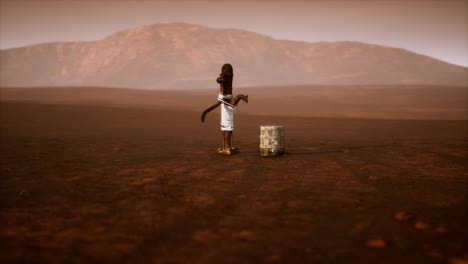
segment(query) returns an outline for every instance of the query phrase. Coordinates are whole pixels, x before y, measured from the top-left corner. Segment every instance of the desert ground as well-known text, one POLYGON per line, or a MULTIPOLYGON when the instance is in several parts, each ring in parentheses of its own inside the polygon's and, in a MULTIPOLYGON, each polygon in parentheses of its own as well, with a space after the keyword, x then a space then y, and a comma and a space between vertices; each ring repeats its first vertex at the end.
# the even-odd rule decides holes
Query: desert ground
POLYGON ((200 122, 200 113, 215 102, 218 90, 162 91, 78 87, 58 88, 1 88, 0 123, 0 198, 0 262, 69 263, 391 263, 468 263, 468 159, 467 87, 389 87, 308 87, 238 88, 233 93, 249 94, 249 104, 240 103, 235 116, 235 144, 241 152, 231 156, 218 155, 215 150, 221 145, 218 109, 208 115, 205 123, 200 122), (260 125, 285 125, 286 155, 277 157, 261 157, 258 153, 260 125))

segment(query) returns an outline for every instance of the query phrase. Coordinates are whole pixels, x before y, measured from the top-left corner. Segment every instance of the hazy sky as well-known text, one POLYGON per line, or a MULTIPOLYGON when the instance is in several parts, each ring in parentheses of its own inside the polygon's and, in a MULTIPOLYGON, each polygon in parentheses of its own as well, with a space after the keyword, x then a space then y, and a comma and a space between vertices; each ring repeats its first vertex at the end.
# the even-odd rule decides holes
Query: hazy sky
POLYGON ((45 42, 60 41, 94 41, 120 30, 145 25, 159 23, 181 22, 197 24, 219 28, 238 28, 265 34, 275 38, 313 42, 322 41, 357 41, 403 48, 456 64, 468 66, 468 0, 381 0, 273 1, 264 0, 222 1, 161 1, 127 0, 0 0, 0 48, 3 49, 45 42))

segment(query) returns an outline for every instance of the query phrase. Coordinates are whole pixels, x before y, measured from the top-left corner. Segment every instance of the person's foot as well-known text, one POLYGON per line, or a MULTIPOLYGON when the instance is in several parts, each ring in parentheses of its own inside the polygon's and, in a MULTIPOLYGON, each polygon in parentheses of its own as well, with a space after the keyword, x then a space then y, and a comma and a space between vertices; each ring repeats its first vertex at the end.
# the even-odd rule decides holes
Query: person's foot
POLYGON ((231 155, 231 150, 229 149, 224 149, 218 148, 218 153, 220 154, 231 155))
POLYGON ((234 147, 232 149, 231 147, 231 152, 234 153, 238 153, 239 151, 239 149, 234 147))

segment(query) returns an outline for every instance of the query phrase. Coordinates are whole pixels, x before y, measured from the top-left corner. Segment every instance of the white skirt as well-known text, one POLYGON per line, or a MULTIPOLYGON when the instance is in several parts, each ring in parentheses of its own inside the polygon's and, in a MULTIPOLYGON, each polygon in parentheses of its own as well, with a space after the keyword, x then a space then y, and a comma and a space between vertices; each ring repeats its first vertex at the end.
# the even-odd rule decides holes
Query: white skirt
POLYGON ((229 106, 223 103, 221 105, 221 130, 224 131, 233 131, 234 129, 234 112, 235 108, 229 106))

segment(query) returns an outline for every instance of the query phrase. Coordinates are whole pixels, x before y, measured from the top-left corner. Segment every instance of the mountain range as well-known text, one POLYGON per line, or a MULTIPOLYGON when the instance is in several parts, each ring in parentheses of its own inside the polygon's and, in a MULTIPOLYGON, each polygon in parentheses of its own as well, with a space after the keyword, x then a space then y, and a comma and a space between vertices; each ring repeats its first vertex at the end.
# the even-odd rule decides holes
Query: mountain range
POLYGON ((234 86, 312 85, 433 85, 468 86, 468 68, 451 64, 429 57, 398 48, 354 42, 325 42, 311 43, 276 39, 252 32, 234 29, 217 29, 191 24, 176 23, 151 25, 120 31, 96 42, 66 42, 46 43, 0 51, 0 86, 97 86, 154 89, 176 89, 209 88, 217 87, 216 81, 222 65, 228 62, 234 66, 234 86))

